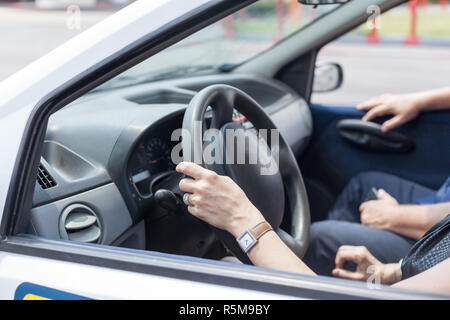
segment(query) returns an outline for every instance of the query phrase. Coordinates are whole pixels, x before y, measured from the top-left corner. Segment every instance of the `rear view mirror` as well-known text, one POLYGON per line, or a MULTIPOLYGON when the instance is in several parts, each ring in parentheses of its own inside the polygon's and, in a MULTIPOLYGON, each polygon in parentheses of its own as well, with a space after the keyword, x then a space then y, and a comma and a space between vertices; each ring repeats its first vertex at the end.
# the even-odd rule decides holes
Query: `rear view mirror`
POLYGON ((327 92, 332 91, 338 89, 342 85, 343 79, 343 72, 342 68, 339 64, 335 63, 325 63, 321 64, 317 64, 314 73, 313 92, 327 92))
POLYGON ((349 0, 298 0, 299 3, 306 5, 312 5, 316 6, 319 5, 336 4, 340 4, 345 3, 351 1, 349 0))

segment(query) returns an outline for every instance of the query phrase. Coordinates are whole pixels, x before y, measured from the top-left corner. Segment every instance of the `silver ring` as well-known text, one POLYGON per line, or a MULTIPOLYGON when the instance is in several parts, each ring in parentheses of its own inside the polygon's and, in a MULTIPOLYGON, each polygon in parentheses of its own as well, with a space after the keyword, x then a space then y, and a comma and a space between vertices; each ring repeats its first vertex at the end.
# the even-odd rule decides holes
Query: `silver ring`
POLYGON ((184 193, 183 197, 183 201, 187 206, 191 206, 190 202, 189 201, 189 195, 191 194, 187 193, 184 193))

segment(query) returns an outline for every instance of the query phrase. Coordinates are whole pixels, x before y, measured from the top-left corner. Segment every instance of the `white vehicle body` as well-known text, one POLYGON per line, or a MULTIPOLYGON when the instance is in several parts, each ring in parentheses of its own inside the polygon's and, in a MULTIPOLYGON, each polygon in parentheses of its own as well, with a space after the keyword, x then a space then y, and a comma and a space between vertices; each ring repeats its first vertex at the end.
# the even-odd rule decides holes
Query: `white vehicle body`
MULTIPOLYGON (((0 299, 67 298, 85 297, 95 299, 253 299, 302 298, 302 293, 307 291, 324 292, 323 297, 331 297, 335 294, 344 292, 347 297, 360 297, 383 298, 388 291, 392 298, 406 298, 423 296, 396 290, 369 290, 364 283, 351 283, 341 280, 320 278, 274 272, 259 268, 207 261, 201 259, 154 253, 144 253, 137 251, 94 245, 88 245, 41 239, 23 239, 19 237, 2 237, 0 249, 0 299)), ((2 166, 0 170, 0 222, 5 223, 5 215, 11 214, 5 206, 10 192, 11 181, 15 179, 18 157, 27 127, 38 108, 58 91, 122 51, 177 20, 187 13, 202 10, 208 6, 225 1, 197 0, 184 1, 174 0, 137 1, 56 49, 6 80, 0 83, 0 142, 2 166)))

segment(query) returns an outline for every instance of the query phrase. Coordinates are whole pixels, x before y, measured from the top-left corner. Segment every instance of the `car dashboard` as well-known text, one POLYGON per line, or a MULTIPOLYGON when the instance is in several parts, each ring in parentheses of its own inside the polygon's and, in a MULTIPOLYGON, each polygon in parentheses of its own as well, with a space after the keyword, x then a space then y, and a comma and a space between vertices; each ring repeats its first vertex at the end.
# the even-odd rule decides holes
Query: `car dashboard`
MULTIPOLYGON (((254 98, 271 117, 297 157, 305 150, 312 133, 312 118, 307 103, 288 87, 274 80, 261 79, 251 75, 220 74, 161 81, 114 89, 89 93, 51 116, 48 123, 34 195, 29 228, 29 232, 43 237, 134 248, 197 256, 206 256, 214 242, 214 236, 210 228, 193 217, 175 216, 156 206, 152 192, 152 184, 163 176, 174 172, 175 165, 170 155, 179 141, 174 141, 172 134, 175 130, 181 128, 185 109, 194 95, 203 88, 213 84, 227 84, 239 88, 254 98)), ((246 121, 236 110, 234 117, 236 121, 246 121)), ((251 124, 247 120, 246 127, 251 128, 251 124)))

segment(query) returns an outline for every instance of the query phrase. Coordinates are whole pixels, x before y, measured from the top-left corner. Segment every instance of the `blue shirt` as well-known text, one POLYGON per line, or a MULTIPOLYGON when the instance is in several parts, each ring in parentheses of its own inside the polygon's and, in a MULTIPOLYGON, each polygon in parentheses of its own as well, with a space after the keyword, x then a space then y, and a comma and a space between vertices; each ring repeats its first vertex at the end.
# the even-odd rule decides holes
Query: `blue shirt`
POLYGON ((445 202, 449 202, 450 200, 450 177, 448 177, 444 184, 440 187, 438 191, 424 197, 420 197, 420 198, 415 200, 415 203, 420 204, 429 204, 445 202))

